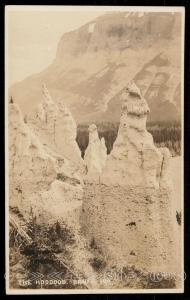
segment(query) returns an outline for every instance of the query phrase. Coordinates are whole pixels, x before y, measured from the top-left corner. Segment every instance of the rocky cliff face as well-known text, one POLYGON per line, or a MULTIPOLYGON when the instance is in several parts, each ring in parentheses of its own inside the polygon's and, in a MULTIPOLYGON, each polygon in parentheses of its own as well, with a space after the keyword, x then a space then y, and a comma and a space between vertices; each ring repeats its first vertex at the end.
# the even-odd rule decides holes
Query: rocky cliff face
POLYGON ((176 247, 175 232, 177 225, 175 218, 175 211, 172 210, 172 205, 173 189, 170 181, 169 168, 170 155, 168 149, 157 149, 154 145, 152 137, 146 130, 146 121, 149 110, 148 104, 133 81, 126 89, 123 98, 122 114, 117 138, 100 176, 100 182, 86 183, 85 190, 83 208, 81 220, 84 233, 91 243, 92 239, 106 258, 109 264, 115 264, 122 267, 126 266, 133 265, 139 270, 143 270, 151 272, 175 272, 179 266, 174 266, 176 247))
POLYGON ((174 30, 175 16, 170 13, 153 13, 131 12, 124 12, 122 13, 108 13, 85 25, 80 28, 80 31, 76 30, 68 34, 64 34, 58 46, 57 59, 63 59, 63 55, 71 50, 70 54, 74 56, 86 52, 96 52, 107 48, 111 49, 122 50, 131 46, 135 48, 141 45, 142 40, 144 45, 152 45, 157 40, 158 36, 163 39, 171 38, 175 34, 174 30))
POLYGON ((121 102, 120 97, 127 83, 133 79, 140 88, 147 101, 152 113, 150 119, 154 121, 161 120, 180 120, 181 94, 180 90, 181 74, 181 47, 180 43, 181 27, 181 17, 179 13, 126 13, 118 12, 104 15, 74 31, 64 34, 59 42, 56 57, 50 66, 42 72, 30 77, 10 88, 10 93, 19 104, 23 112, 27 113, 37 107, 41 100, 41 85, 46 82, 53 98, 62 103, 63 98, 77 122, 94 122, 102 120, 109 121, 119 121, 121 102))

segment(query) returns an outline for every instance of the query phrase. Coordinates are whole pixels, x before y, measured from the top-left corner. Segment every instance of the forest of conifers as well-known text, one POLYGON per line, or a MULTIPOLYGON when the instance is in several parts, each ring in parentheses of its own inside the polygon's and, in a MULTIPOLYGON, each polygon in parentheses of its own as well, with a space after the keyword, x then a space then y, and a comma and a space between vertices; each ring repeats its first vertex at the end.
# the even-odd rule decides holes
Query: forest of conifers
MULTIPOLYGON (((181 126, 179 122, 147 122, 147 130, 153 135, 154 142, 157 147, 168 147, 172 155, 173 156, 177 156, 181 154, 181 126)), ((119 123, 102 122, 100 123, 96 123, 98 131, 99 137, 104 137, 107 149, 108 155, 112 149, 115 138, 116 140, 119 124, 119 123)), ((82 157, 83 157, 88 144, 89 137, 88 128, 89 124, 79 124, 77 130, 77 141, 79 146, 82 153, 82 157)))

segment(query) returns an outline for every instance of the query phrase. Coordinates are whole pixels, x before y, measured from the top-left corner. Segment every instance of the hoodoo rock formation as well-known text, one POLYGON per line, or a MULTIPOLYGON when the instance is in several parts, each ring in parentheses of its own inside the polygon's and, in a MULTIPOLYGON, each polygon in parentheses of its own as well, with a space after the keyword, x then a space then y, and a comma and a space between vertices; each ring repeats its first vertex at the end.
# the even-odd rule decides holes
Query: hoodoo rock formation
POLYGON ((61 102, 60 104, 56 104, 53 100, 45 84, 43 84, 42 89, 44 99, 39 105, 34 115, 30 118, 30 122, 35 132, 39 137, 43 144, 48 146, 49 148, 68 159, 75 169, 84 172, 84 162, 81 156, 80 150, 76 141, 77 127, 75 122, 68 108, 61 102))
POLYGON ((109 184, 116 184, 134 186, 159 187, 159 178, 161 170, 162 155, 158 149, 154 145, 152 136, 146 129, 146 122, 149 112, 149 108, 145 100, 137 87, 133 81, 127 88, 123 96, 122 114, 120 120, 120 124, 117 138, 114 144, 112 152, 108 157, 105 169, 103 171, 101 178, 102 182, 109 184))
POLYGON ((172 211, 172 186, 170 181, 169 168, 169 163, 170 155, 168 149, 158 149, 154 146, 152 135, 146 131, 146 120, 149 112, 149 108, 138 87, 132 81, 125 91, 119 130, 117 138, 100 176, 100 182, 86 183, 81 222, 84 233, 89 241, 93 241, 107 259, 108 264, 120 266, 127 266, 134 265, 137 270, 156 272, 171 272, 176 271, 175 258, 176 249, 175 232, 177 224, 175 218, 175 212, 172 211))
POLYGON ((21 112, 19 108, 16 104, 9 104, 9 124, 8 128, 9 132, 9 156, 10 192, 10 204, 14 206, 14 201, 19 207, 23 207, 29 203, 28 200, 31 194, 44 190, 48 189, 49 185, 56 179, 56 173, 55 160, 45 152, 42 145, 36 136, 32 132, 24 122, 21 112))
POLYGON ((98 179, 101 173, 103 168, 105 165, 107 154, 107 149, 105 145, 105 141, 103 137, 100 141, 98 134, 96 124, 93 124, 89 126, 89 143, 87 148, 85 152, 84 161, 87 167, 87 175, 86 177, 89 181, 90 179, 94 180, 98 179))
POLYGON ((17 104, 11 103, 9 105, 9 126, 8 124, 9 135, 9 203, 11 207, 18 207, 25 217, 29 216, 31 209, 39 222, 49 222, 57 220, 66 220, 71 223, 76 219, 76 214, 80 209, 82 204, 83 190, 80 179, 73 171, 73 169, 69 161, 42 144, 38 137, 34 134, 31 128, 24 121, 20 110, 17 104))

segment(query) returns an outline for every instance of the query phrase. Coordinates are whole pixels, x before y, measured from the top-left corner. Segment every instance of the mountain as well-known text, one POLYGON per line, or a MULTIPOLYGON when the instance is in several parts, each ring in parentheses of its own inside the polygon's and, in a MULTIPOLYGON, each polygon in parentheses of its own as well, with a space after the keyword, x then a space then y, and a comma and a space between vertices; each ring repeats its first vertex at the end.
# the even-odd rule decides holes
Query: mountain
POLYGON ((115 12, 105 14, 86 24, 78 29, 64 34, 59 42, 55 59, 49 67, 41 72, 27 78, 21 82, 17 83, 10 88, 9 93, 19 105, 25 114, 31 114, 42 98, 41 86, 45 83, 53 98, 58 103, 64 102, 70 109, 77 123, 86 122, 119 121, 122 94, 128 82, 134 80, 146 99, 151 110, 151 121, 180 120, 181 95, 180 91, 181 77, 181 13, 169 13, 115 12))

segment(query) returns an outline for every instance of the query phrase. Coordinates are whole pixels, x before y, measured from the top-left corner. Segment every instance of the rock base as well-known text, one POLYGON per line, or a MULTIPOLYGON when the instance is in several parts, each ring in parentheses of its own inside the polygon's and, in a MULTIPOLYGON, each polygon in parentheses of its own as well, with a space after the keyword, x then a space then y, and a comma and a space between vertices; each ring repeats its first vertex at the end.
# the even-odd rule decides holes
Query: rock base
POLYGON ((85 189, 83 206, 81 218, 82 230, 90 243, 94 242, 106 258, 107 261, 111 264, 123 267, 133 265, 138 269, 143 270, 147 270, 153 272, 172 272, 176 271, 176 266, 174 266, 176 252, 175 231, 176 222, 175 215, 172 215, 171 204, 172 198, 168 195, 171 195, 171 191, 164 189, 159 190, 136 187, 135 188, 118 186, 109 186, 102 184, 93 184, 87 183, 85 189))

